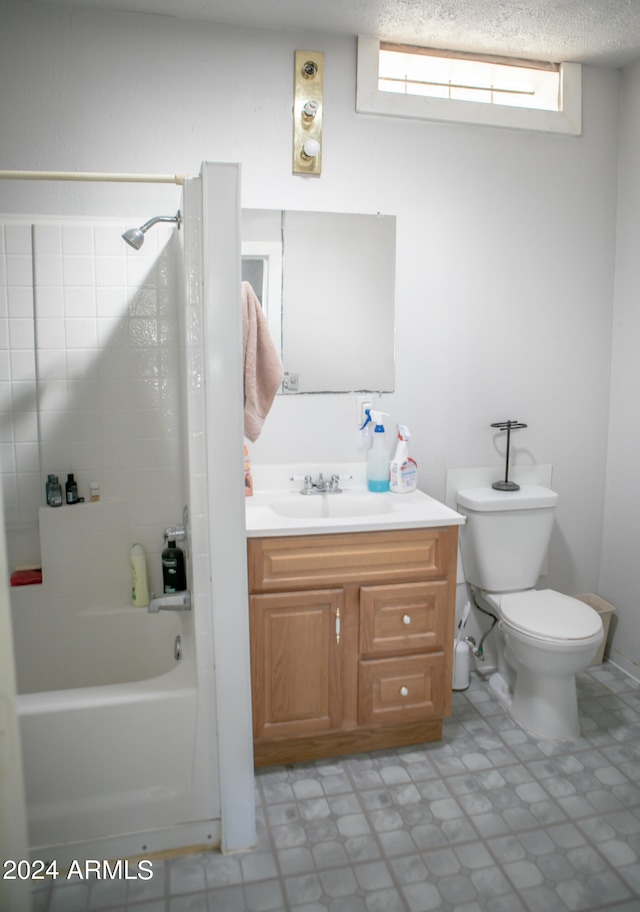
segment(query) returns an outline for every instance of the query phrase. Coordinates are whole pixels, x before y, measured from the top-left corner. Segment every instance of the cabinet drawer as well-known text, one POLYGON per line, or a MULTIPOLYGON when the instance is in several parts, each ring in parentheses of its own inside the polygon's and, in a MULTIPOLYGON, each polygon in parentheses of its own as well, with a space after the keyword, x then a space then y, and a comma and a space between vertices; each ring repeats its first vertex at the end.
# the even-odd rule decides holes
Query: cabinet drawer
POLYGON ((361 660, 359 670, 359 721, 361 725, 401 721, 417 721, 441 715, 443 707, 444 679, 443 652, 424 655, 385 659, 361 660))
POLYGON ((445 641, 449 590, 447 580, 431 582, 397 584, 388 586, 362 587, 360 591, 360 651, 363 656, 394 655, 431 650, 443 650, 445 641))
POLYGON ((455 573, 457 527, 358 533, 252 539, 248 542, 250 592, 281 591, 339 585, 354 582, 361 583, 406 581, 445 578, 451 564, 455 573))

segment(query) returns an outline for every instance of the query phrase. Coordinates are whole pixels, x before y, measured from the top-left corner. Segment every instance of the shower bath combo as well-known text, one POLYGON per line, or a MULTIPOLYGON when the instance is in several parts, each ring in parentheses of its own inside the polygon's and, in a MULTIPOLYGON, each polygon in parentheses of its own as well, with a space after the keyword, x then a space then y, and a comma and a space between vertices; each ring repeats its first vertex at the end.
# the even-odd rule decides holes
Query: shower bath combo
MULTIPOLYGON (((220 846, 224 852, 256 845, 247 614, 221 610, 230 601, 240 606, 247 601, 243 487, 230 486, 220 467, 227 465, 229 434, 242 447, 241 352, 227 341, 239 334, 240 312, 228 304, 239 297, 240 178, 238 165, 203 163, 199 177, 0 171, 0 180, 81 180, 184 184, 183 202, 175 215, 158 215, 121 235, 128 245, 139 251, 150 228, 164 221, 184 229, 182 294, 186 309, 180 316, 185 357, 180 375, 186 398, 185 498, 192 514, 193 594, 191 608, 141 615, 125 606, 102 612, 89 604, 81 608, 73 630, 88 636, 87 649, 96 649, 108 661, 112 643, 157 643, 162 659, 145 675, 134 655, 131 675, 78 684, 73 681, 23 689, 14 702, 21 727, 32 857, 56 857, 60 865, 69 858, 125 856, 171 850, 190 845, 220 846), (231 429, 225 439, 213 433, 210 416, 215 414, 231 429), (218 384, 210 381, 211 364, 238 383, 218 384), (86 751, 68 751, 81 732, 86 751), (179 662, 172 651, 178 635, 183 649, 179 662), (220 699, 222 691, 236 694, 234 701, 220 699), (223 529, 214 517, 226 516, 223 529), (201 367, 197 372, 187 370, 193 362, 201 367), (203 235, 208 256, 201 255, 203 235)), ((82 511, 46 511, 46 539, 52 547, 61 539, 54 522, 65 518, 80 523, 84 511, 97 519, 113 509, 106 498, 82 511)), ((26 613, 40 615, 45 607, 34 592, 15 593, 32 606, 26 613)), ((119 530, 127 520, 117 516, 114 521, 119 530)), ((80 529, 76 531, 83 543, 89 537, 80 529)))

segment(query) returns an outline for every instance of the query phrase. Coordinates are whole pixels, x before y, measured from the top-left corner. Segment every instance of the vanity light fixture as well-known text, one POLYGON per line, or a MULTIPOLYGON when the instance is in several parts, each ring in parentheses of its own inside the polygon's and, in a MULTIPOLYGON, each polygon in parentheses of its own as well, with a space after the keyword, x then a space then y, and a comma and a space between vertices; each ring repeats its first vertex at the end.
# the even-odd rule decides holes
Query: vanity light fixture
POLYGON ((323 78, 324 70, 324 56, 323 52, 296 51, 294 68, 293 145, 293 173, 320 175, 322 163, 323 78))

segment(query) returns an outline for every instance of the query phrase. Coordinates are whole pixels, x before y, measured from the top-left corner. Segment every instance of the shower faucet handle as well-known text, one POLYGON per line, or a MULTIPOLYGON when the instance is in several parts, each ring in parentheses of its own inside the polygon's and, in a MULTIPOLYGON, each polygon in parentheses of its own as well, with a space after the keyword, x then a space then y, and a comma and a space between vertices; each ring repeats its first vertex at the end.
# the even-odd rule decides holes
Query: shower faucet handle
POLYGON ((174 541, 183 541, 186 537, 186 532, 185 525, 178 525, 167 527, 164 531, 164 539, 174 541))

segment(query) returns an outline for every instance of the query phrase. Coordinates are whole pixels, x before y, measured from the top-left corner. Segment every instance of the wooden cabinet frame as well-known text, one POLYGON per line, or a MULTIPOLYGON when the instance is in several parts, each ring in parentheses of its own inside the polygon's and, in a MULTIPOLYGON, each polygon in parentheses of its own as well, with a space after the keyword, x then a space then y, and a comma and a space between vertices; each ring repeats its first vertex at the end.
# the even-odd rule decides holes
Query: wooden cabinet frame
POLYGON ((313 536, 258 538, 248 541, 254 753, 256 767, 435 740, 442 737, 442 719, 450 713, 457 550, 457 526, 437 528, 313 536))

